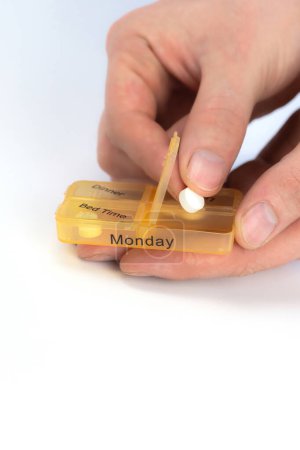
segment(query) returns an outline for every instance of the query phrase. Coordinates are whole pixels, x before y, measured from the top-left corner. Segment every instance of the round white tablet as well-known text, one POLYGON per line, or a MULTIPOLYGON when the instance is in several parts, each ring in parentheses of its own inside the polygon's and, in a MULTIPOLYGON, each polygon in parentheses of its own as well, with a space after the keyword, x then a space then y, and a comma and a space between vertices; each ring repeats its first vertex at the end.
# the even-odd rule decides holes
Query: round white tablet
POLYGON ((179 195, 179 199, 180 203, 184 210, 190 213, 194 213, 200 210, 204 207, 205 203, 204 197, 196 193, 189 188, 187 187, 181 191, 179 195))
POLYGON ((78 214, 77 213, 76 218, 81 219, 86 219, 91 220, 91 222, 82 224, 78 227, 78 232, 80 236, 84 238, 91 239, 95 238, 101 235, 102 232, 102 228, 98 221, 97 223, 98 216, 96 213, 90 212, 82 212, 78 214))

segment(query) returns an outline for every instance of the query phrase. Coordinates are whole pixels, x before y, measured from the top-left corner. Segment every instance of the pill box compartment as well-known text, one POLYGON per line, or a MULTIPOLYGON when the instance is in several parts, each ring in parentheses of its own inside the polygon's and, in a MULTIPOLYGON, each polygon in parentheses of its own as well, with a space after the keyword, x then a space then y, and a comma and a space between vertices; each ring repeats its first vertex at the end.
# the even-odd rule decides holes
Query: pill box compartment
POLYGON ((234 220, 236 211, 242 197, 240 192, 236 190, 223 188, 215 197, 207 198, 203 209, 195 213, 190 214, 183 210, 179 203, 168 194, 165 199, 160 212, 155 226, 172 230, 176 240, 176 251, 182 251, 204 253, 226 254, 231 251, 234 239, 234 220))
POLYGON ((64 242, 71 243, 98 245, 109 245, 109 235, 117 229, 133 234, 133 224, 140 205, 149 200, 151 194, 154 187, 139 183, 78 181, 72 184, 66 192, 64 201, 59 207, 56 213, 56 220, 59 239, 64 242))
POLYGON ((225 254, 231 251, 234 237, 234 216, 241 197, 238 191, 230 189, 222 189, 218 195, 207 200, 204 209, 194 214, 187 213, 181 207, 169 194, 166 195, 156 223, 152 225, 149 221, 152 203, 155 192, 155 186, 138 183, 122 182, 101 182, 81 181, 72 184, 66 192, 65 199, 56 212, 57 227, 59 239, 63 242, 81 244, 118 246, 164 250, 187 251, 191 252, 225 254), (170 241, 173 245, 168 248, 170 241))

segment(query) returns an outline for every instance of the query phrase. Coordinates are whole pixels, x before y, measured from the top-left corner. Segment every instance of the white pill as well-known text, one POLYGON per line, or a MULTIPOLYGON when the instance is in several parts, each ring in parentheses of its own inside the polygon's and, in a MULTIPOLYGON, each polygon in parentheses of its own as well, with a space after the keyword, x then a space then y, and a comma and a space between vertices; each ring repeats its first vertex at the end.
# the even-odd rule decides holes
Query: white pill
POLYGON ((181 205, 184 210, 190 213, 194 213, 200 210, 204 207, 205 203, 204 197, 196 193, 189 188, 185 188, 180 192, 179 196, 179 200, 181 205))
POLYGON ((78 232, 80 236, 84 238, 91 239, 95 238, 101 235, 102 231, 102 228, 98 221, 97 223, 98 216, 96 213, 90 212, 82 212, 78 214, 77 213, 76 218, 80 219, 84 219, 95 220, 95 222, 86 223, 78 227, 78 232))
POLYGON ((80 236, 84 238, 91 239, 95 238, 101 235, 102 231, 102 230, 101 226, 89 225, 91 226, 81 226, 78 228, 78 232, 80 236))

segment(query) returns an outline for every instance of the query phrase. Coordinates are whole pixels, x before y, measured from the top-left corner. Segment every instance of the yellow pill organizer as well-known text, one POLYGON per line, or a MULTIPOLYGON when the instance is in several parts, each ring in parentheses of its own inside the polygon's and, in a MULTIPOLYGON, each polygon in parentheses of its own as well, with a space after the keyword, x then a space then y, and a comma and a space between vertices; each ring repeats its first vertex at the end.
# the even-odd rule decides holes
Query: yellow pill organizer
POLYGON ((172 251, 220 254, 225 254, 231 251, 234 239, 234 217, 242 196, 239 190, 223 188, 216 196, 205 199, 205 205, 203 209, 195 213, 189 213, 183 210, 179 203, 167 193, 167 189, 180 144, 180 137, 175 133, 171 141, 164 163, 160 180, 157 186, 137 182, 119 181, 104 182, 86 181, 78 181, 74 183, 67 189, 63 203, 59 206, 56 212, 57 231, 59 240, 66 243, 105 246, 137 248, 172 251))

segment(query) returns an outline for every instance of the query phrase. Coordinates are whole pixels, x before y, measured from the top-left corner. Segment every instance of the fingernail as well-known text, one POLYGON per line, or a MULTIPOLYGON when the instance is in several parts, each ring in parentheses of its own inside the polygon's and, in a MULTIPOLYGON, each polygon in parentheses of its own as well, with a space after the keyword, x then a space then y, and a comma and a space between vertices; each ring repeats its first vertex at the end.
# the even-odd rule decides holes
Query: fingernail
POLYGON ((259 247, 264 244, 264 243, 272 233, 278 222, 277 217, 271 205, 267 202, 260 202, 251 207, 247 212, 241 219, 241 232, 243 237, 245 241, 250 247, 255 248, 259 247))
POLYGON ((206 191, 211 191, 217 189, 221 184, 226 174, 226 164, 223 158, 216 154, 210 151, 206 150, 202 150, 194 152, 189 162, 187 175, 190 180, 198 187, 206 191))

